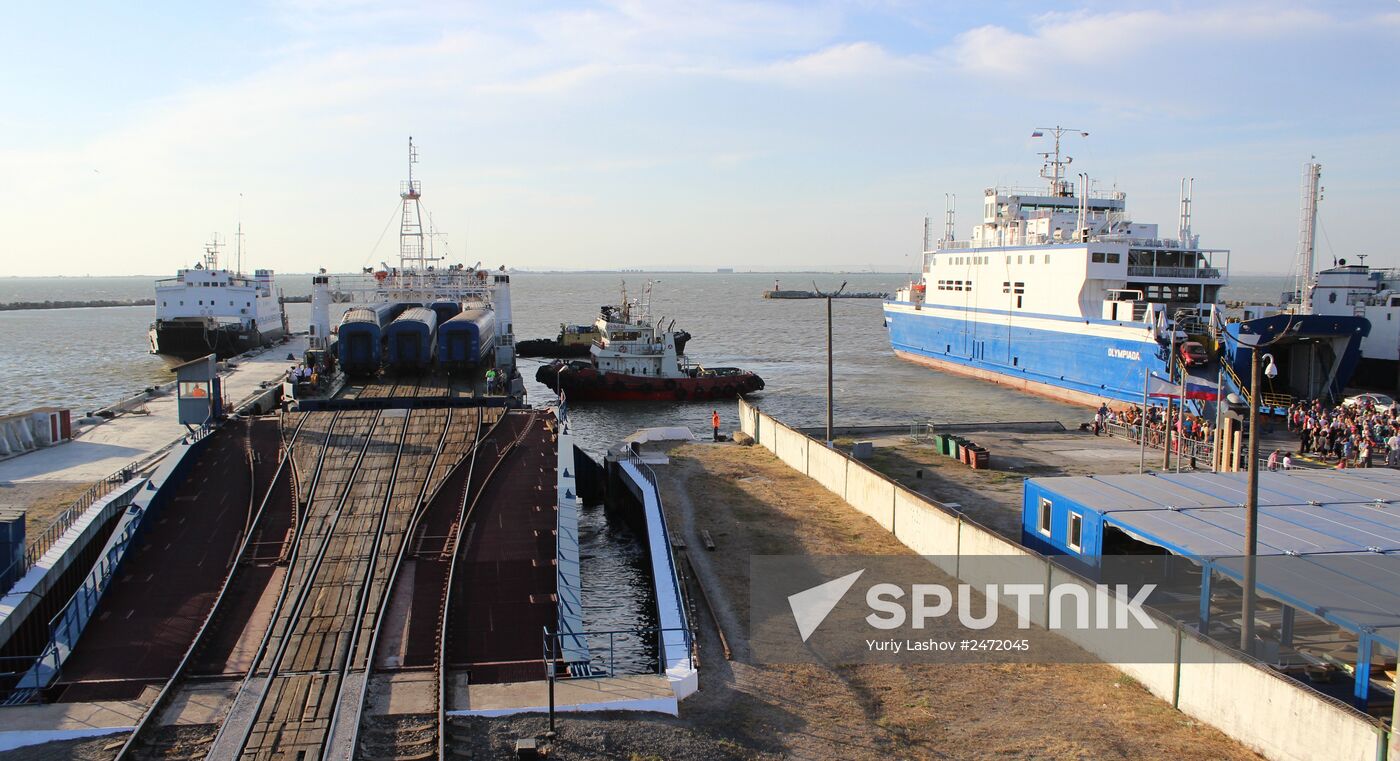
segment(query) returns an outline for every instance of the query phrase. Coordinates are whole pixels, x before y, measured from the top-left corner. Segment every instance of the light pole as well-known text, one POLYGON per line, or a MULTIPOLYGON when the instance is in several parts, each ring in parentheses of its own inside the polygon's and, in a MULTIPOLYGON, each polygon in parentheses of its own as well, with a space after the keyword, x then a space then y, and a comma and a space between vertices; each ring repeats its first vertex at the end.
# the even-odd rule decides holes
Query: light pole
MULTIPOLYGON (((1257 344, 1251 347, 1251 374, 1249 395, 1248 498, 1246 506, 1246 526, 1245 541, 1246 559, 1244 571, 1240 650, 1251 654, 1254 631, 1255 579, 1257 558, 1258 498, 1258 422, 1260 374, 1260 348, 1257 344)), ((1272 354, 1264 354, 1268 364, 1264 372, 1271 381, 1278 373, 1272 354)))
MULTIPOLYGON (((1169 396, 1166 401, 1166 412, 1164 420, 1164 455, 1162 467, 1163 472, 1171 472, 1171 458, 1173 411, 1173 399, 1169 396)), ((1174 383, 1174 366, 1176 358, 1176 335, 1178 327, 1186 313, 1185 310, 1177 310, 1173 315, 1172 319, 1169 349, 1169 355, 1167 359, 1167 382, 1174 383)), ((1184 394, 1185 377, 1178 390, 1184 394)))

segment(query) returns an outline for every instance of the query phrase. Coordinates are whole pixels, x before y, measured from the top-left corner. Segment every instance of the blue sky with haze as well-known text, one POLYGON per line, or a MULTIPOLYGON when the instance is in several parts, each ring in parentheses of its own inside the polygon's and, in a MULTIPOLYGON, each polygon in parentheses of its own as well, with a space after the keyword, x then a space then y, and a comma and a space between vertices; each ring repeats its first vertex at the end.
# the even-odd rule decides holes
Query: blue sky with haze
POLYGON ((1369 253, 1373 264, 1400 265, 1400 251, 1385 223, 1400 202, 1396 72, 1400 2, 1304 3, 1089 3, 1052 9, 1041 3, 440 3, 291 1, 217 4, 141 3, 20 4, 10 8, 0 34, 0 209, 0 250, 6 274, 164 274, 195 259, 211 232, 232 233, 241 207, 250 263, 283 271, 348 270, 395 256, 393 231, 374 247, 396 207, 408 134, 420 144, 424 199, 455 260, 536 268, 680 267, 913 269, 925 214, 941 215, 945 192, 958 194, 960 236, 966 236, 984 186, 1033 183, 1039 168, 1032 128, 1060 123, 1092 133, 1068 145, 1075 169, 1126 191, 1135 218, 1174 230, 1179 177, 1196 177, 1195 229, 1206 246, 1231 248, 1235 272, 1289 272, 1296 244, 1301 165, 1313 153, 1324 166, 1323 257, 1369 253))

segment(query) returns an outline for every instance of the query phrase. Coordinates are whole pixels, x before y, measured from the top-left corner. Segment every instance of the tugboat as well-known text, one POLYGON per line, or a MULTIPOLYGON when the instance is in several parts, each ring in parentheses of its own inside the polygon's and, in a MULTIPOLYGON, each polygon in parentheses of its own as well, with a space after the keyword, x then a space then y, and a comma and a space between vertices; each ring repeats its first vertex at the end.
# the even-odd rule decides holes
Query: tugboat
POLYGON ((589 360, 558 361, 539 367, 536 380, 572 401, 700 401, 732 398, 764 389, 764 382, 757 374, 737 368, 708 368, 691 362, 683 355, 683 331, 674 331, 674 321, 664 329, 653 322, 649 312, 651 283, 647 284, 643 301, 628 301, 624 284, 621 306, 604 306, 595 324, 599 337, 591 344, 589 360))

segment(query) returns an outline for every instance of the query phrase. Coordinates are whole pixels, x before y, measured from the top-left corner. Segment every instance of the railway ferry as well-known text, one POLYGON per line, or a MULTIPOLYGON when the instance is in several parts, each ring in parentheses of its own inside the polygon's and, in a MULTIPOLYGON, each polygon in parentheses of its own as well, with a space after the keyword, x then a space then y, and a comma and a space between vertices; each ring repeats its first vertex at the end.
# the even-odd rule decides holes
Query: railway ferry
POLYGON ((1164 235, 1157 224, 1138 222, 1130 214, 1123 191, 1095 192, 1082 172, 1071 182, 1067 171, 1072 158, 1061 155, 1061 139, 1088 133, 1059 127, 1036 130, 1032 136, 1054 139, 1054 149, 1043 153, 1045 187, 1033 189, 998 187, 985 190, 980 220, 968 239, 954 239, 954 209, 948 209, 943 237, 935 242, 927 219, 921 276, 883 304, 884 318, 894 353, 902 359, 1080 404, 1141 401, 1149 373, 1179 378, 1188 373, 1237 391, 1248 377, 1252 346, 1267 347, 1280 371, 1267 390, 1278 399, 1340 397, 1358 358, 1358 344, 1370 327, 1363 317, 1286 314, 1244 321, 1228 317, 1219 305, 1219 293, 1228 283, 1229 251, 1201 247, 1191 228, 1190 185, 1183 180, 1180 223, 1175 236, 1164 235), (1173 355, 1190 340, 1208 348, 1207 361, 1179 362, 1173 355))

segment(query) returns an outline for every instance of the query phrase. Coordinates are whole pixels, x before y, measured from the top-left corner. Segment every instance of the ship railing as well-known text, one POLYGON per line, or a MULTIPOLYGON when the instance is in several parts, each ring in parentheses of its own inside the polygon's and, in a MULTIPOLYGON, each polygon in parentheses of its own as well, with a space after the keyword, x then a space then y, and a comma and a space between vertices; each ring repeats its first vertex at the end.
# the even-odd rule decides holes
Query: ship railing
POLYGON ((1154 277, 1188 279, 1220 279, 1222 276, 1220 268, 1210 267, 1177 267, 1129 265, 1127 274, 1131 277, 1154 277))

